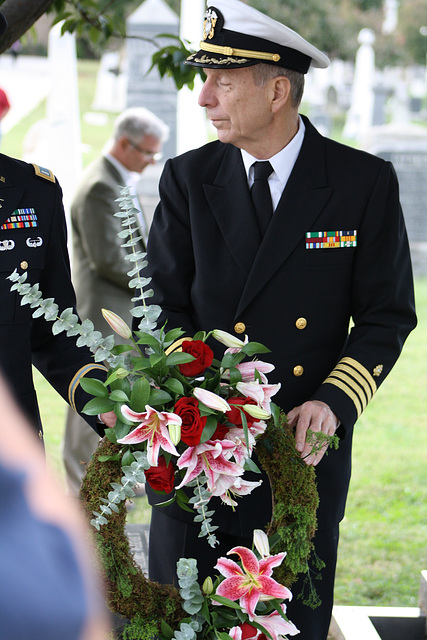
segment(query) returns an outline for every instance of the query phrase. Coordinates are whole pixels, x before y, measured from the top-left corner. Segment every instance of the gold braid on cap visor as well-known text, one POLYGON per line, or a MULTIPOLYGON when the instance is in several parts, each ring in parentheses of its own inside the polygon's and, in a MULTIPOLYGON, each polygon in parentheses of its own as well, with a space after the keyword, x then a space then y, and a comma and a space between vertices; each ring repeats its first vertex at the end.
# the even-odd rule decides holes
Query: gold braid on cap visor
POLYGON ((248 58, 258 59, 263 60, 270 60, 276 62, 280 60, 281 56, 277 53, 272 54, 272 53, 254 51, 234 48, 229 47, 225 46, 221 46, 209 43, 202 41, 199 46, 201 50, 213 53, 218 53, 227 56, 242 56, 248 58))

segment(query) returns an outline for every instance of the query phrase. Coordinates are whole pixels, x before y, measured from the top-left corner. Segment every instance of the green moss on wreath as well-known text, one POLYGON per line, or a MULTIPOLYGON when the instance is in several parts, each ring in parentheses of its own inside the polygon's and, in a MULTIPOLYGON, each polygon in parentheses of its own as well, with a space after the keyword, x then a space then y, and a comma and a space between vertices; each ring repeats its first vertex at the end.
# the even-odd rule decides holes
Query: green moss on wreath
MULTIPOLYGON (((149 622, 158 632, 162 618, 173 628, 176 628, 181 620, 187 616, 181 607, 181 600, 178 590, 172 586, 160 585, 147 579, 133 558, 125 531, 126 517, 125 504, 121 502, 118 513, 112 513, 107 524, 101 527, 100 532, 95 534, 95 538, 103 566, 108 604, 111 610, 131 620, 143 619, 145 628, 149 622)), ((93 511, 99 510, 100 498, 107 497, 111 482, 119 482, 122 475, 120 461, 111 460, 100 462, 99 456, 112 456, 119 451, 119 447, 104 438, 100 444, 86 473, 80 494, 90 519, 93 511)))
MULTIPOLYGON (((256 448, 258 457, 269 477, 273 496, 273 517, 266 529, 269 536, 278 534, 279 542, 273 552, 286 551, 287 555, 281 566, 275 569, 274 578, 288 587, 295 581, 299 573, 307 573, 307 562, 313 546, 311 541, 316 529, 316 514, 318 499, 314 469, 304 464, 296 450, 293 432, 286 424, 286 416, 282 414, 279 426, 275 427, 271 419, 266 431, 257 442, 256 448)), ((177 629, 180 621, 188 616, 182 609, 179 591, 172 586, 165 586, 148 580, 134 560, 125 531, 126 517, 125 503, 120 503, 119 512, 111 514, 107 525, 103 525, 95 537, 104 570, 108 605, 112 611, 128 618, 130 622, 123 633, 124 640, 148 640, 158 634, 162 619, 173 629, 177 629)), ((99 457, 113 456, 119 452, 119 446, 105 438, 101 442, 86 473, 80 494, 90 520, 94 511, 98 511, 101 499, 108 496, 111 481, 119 483, 122 475, 120 459, 100 462, 99 457)))
POLYGON ((293 431, 286 423, 285 415, 281 414, 280 424, 276 427, 271 420, 268 428, 257 442, 256 448, 259 461, 269 477, 273 498, 273 517, 266 530, 269 536, 278 535, 281 541, 274 551, 282 550, 287 552, 287 556, 279 567, 275 569, 274 576, 277 581, 289 587, 295 582, 299 574, 307 572, 307 561, 313 547, 312 541, 317 525, 316 511, 319 503, 314 468, 305 464, 301 459, 300 453, 296 449, 293 431))

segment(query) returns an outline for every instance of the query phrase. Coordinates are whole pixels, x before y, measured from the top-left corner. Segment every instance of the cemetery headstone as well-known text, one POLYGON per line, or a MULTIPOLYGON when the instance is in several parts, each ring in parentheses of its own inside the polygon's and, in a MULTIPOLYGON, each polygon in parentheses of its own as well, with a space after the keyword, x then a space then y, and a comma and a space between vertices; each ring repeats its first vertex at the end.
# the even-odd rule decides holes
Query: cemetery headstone
POLYGON ((387 125, 372 129, 369 151, 386 160, 392 162, 399 180, 400 199, 405 218, 411 250, 414 271, 416 275, 425 275, 427 271, 427 132, 424 128, 413 125, 408 126, 387 125))
POLYGON ((128 77, 127 98, 127 107, 145 106, 163 120, 170 128, 169 140, 164 144, 163 153, 165 158, 176 156, 176 139, 177 89, 172 79, 168 77, 161 78, 157 68, 150 69, 152 64, 152 56, 158 49, 156 42, 162 47, 168 44, 176 44, 176 39, 158 38, 159 34, 170 34, 178 37, 179 31, 179 18, 163 0, 145 0, 129 17, 126 24, 128 37, 127 44, 128 77))

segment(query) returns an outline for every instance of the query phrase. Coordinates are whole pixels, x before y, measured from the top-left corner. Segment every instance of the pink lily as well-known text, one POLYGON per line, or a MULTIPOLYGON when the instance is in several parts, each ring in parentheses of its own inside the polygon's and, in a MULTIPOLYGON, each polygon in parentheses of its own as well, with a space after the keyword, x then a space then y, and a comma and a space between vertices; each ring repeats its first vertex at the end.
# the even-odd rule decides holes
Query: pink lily
POLYGON ((233 498, 233 496, 241 496, 248 495, 256 488, 262 484, 262 480, 258 481, 249 481, 245 480, 240 477, 236 477, 238 478, 233 478, 233 483, 222 493, 218 493, 218 489, 215 495, 219 495, 223 503, 224 503, 232 507, 239 505, 233 498))
POLYGON ((238 382, 236 386, 237 390, 245 396, 254 399, 260 407, 271 414, 270 405, 270 398, 279 391, 281 384, 261 384, 257 381, 253 381, 251 382, 238 382))
MULTIPOLYGON (((300 633, 296 626, 290 621, 285 620, 279 613, 277 610, 266 616, 254 616, 252 620, 265 628, 274 640, 280 640, 285 634, 287 635, 294 636, 300 633)), ((286 613, 286 605, 282 602, 281 607, 283 613, 286 613)))
POLYGON ((186 474, 177 489, 181 488, 195 478, 203 471, 204 471, 208 479, 207 488, 212 493, 215 489, 216 483, 219 477, 223 474, 230 476, 242 475, 244 470, 239 466, 231 461, 226 457, 237 447, 233 442, 226 440, 220 441, 210 441, 188 448, 180 457, 177 462, 178 469, 187 468, 186 474))
MULTIPOLYGON (((262 381, 265 385, 268 381, 265 374, 269 373, 275 369, 275 365, 268 363, 254 360, 249 362, 243 362, 236 365, 236 369, 238 369, 242 376, 242 382, 250 382, 255 380, 255 369, 259 373, 262 381)), ((222 377, 229 380, 229 372, 227 369, 222 376, 222 377)))
POLYGON ((208 390, 199 387, 193 388, 193 395, 201 402, 208 407, 221 412, 225 413, 226 411, 230 411, 230 407, 226 400, 220 396, 208 390))
POLYGON ((172 441, 168 426, 181 426, 182 422, 181 417, 173 413, 163 412, 159 412, 146 404, 146 412, 140 413, 135 412, 127 406, 123 404, 121 411, 126 419, 141 423, 127 435, 117 441, 122 444, 138 444, 147 441, 147 457, 148 461, 151 466, 157 466, 160 447, 165 451, 173 455, 178 456, 179 454, 172 441))
MULTIPOLYGON (((281 640, 285 634, 293 636, 301 633, 292 622, 285 620, 276 610, 267 616, 254 616, 253 621, 262 626, 271 636, 273 640, 281 640)), ((265 637, 265 634, 257 628, 253 627, 248 623, 243 624, 230 629, 228 633, 233 640, 242 640, 243 636, 247 640, 256 640, 261 636, 265 637)), ((284 614, 286 612, 286 605, 282 603, 281 608, 284 614)))
POLYGON ((225 557, 220 558, 215 566, 226 579, 218 586, 216 593, 233 601, 238 600, 241 607, 248 615, 250 620, 254 618, 255 610, 259 600, 266 600, 274 598, 283 599, 291 599, 292 595, 289 589, 281 585, 271 577, 273 568, 280 565, 287 553, 281 553, 258 560, 255 554, 249 549, 245 547, 233 547, 227 555, 235 553, 241 558, 242 568, 235 562, 225 557))

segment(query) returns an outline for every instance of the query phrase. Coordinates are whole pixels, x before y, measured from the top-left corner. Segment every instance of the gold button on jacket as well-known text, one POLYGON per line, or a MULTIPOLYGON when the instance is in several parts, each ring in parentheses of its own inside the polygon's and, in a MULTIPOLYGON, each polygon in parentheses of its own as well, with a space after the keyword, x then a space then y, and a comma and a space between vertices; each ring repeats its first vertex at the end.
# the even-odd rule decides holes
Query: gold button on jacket
POLYGON ((241 334, 246 330, 246 327, 244 323, 242 322, 237 322, 234 327, 234 329, 236 333, 241 334))
POLYGON ((23 261, 20 263, 20 267, 24 270, 26 270, 28 267, 28 263, 27 261, 23 261))
POLYGON ((298 377, 302 375, 304 371, 304 368, 300 365, 298 365, 294 367, 293 372, 294 376, 298 377))
POLYGON ((305 328, 307 325, 307 321, 305 318, 301 317, 297 319, 295 323, 296 327, 301 330, 305 328))

